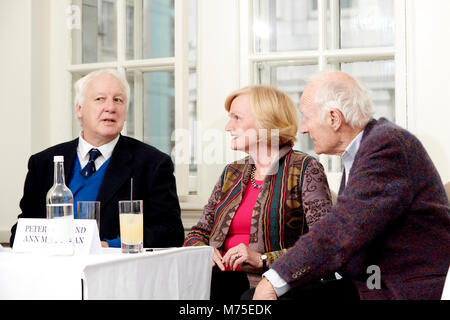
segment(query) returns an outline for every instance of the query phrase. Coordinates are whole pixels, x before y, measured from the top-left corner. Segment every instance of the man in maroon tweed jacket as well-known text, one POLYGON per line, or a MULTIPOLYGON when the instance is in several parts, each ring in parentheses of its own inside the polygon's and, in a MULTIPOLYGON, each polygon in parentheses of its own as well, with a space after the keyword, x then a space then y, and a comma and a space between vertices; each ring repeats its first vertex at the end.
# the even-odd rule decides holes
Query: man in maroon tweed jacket
MULTIPOLYGON (((330 214, 310 228, 309 232, 300 238, 292 249, 276 262, 257 286, 253 299, 275 299, 294 292, 301 292, 313 282, 337 273, 344 278, 333 283, 348 283, 342 293, 349 294, 349 282, 361 299, 440 299, 450 261, 450 206, 440 177, 430 158, 421 143, 414 135, 385 119, 374 120, 371 101, 367 92, 355 79, 341 72, 321 74, 308 85, 301 98, 300 110, 303 115, 301 131, 310 135, 315 145, 315 153, 341 155, 345 168, 337 202, 330 214)), ((315 293, 326 292, 328 282, 323 282, 322 288, 315 287, 315 293)), ((334 286, 336 298, 346 296, 339 296, 339 286, 334 286)))

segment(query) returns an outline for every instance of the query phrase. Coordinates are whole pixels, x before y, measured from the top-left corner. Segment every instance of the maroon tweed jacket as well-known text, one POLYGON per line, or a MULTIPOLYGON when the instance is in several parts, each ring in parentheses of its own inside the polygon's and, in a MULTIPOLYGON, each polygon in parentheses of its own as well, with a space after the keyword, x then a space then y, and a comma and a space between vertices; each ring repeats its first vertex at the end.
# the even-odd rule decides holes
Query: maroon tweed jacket
POLYGON ((348 181, 331 212, 311 227, 309 232, 300 238, 292 248, 282 257, 276 261, 272 267, 292 287, 306 284, 337 271, 354 282, 362 299, 440 299, 450 261, 450 209, 449 202, 439 175, 427 153, 417 138, 407 131, 383 118, 379 120, 372 120, 365 128, 361 144, 350 172, 348 181), (369 289, 367 284, 373 273, 367 270, 370 265, 379 266, 381 273, 381 289, 369 289))

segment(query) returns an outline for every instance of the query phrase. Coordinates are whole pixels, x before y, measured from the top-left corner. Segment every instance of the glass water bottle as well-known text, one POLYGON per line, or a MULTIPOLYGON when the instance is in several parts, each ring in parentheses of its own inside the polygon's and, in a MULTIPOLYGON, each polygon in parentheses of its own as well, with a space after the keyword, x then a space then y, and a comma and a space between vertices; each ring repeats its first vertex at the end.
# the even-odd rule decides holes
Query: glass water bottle
POLYGON ((73 255, 74 251, 73 242, 73 195, 69 188, 65 185, 64 168, 64 156, 54 156, 54 184, 47 193, 46 200, 47 218, 49 222, 48 246, 50 255, 73 255))

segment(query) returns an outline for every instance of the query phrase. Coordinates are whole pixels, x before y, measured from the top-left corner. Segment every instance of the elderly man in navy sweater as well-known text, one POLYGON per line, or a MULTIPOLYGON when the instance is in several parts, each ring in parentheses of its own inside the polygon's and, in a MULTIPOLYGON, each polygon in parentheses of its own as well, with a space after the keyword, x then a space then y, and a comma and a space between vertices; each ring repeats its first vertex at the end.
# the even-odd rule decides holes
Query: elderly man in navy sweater
MULTIPOLYGON (((121 73, 111 68, 90 73, 76 82, 76 113, 82 127, 82 131, 77 139, 51 147, 30 157, 23 196, 20 202, 21 213, 18 218, 46 218, 45 198, 47 192, 53 184, 53 155, 64 155, 65 179, 74 196, 74 205, 79 201, 97 200, 101 202, 100 237, 103 246, 120 247, 118 201, 130 199, 131 178, 133 178, 133 198, 143 200, 144 230, 144 247, 162 247, 181 246, 184 238, 184 231, 181 220, 179 204, 176 189, 173 164, 169 156, 153 147, 132 138, 120 135, 126 119, 126 113, 130 95, 130 89, 126 79, 121 73)), ((14 241, 16 226, 14 224, 10 241, 12 247, 14 241)))
POLYGON ((344 72, 323 73, 308 85, 301 98, 300 109, 303 116, 301 133, 308 133, 314 142, 316 154, 341 155, 345 167, 337 202, 330 213, 318 222, 282 257, 266 273, 254 292, 254 299, 274 299, 278 298, 311 299, 440 299, 450 261, 450 207, 440 176, 420 141, 406 130, 383 118, 376 120, 372 118, 372 104, 367 91, 354 79, 344 72), (328 279, 337 272, 342 279, 328 279), (318 284, 313 281, 327 278, 318 284))

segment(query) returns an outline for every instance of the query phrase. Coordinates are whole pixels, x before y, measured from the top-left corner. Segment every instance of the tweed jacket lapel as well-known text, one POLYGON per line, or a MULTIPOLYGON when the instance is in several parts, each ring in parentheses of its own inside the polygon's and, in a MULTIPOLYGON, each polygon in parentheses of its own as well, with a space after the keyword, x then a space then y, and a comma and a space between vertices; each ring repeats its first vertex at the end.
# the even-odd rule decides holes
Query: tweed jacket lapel
MULTIPOLYGON (((348 180, 351 180, 352 174, 354 172, 354 168, 358 168, 360 165, 360 160, 362 156, 365 151, 364 150, 365 146, 364 145, 365 139, 369 134, 370 132, 377 123, 378 121, 374 119, 372 119, 366 126, 364 130, 363 137, 362 137, 360 146, 357 152, 352 166, 348 175, 348 180)), ((344 193, 346 185, 350 182, 345 180, 345 175, 346 173, 344 168, 340 187, 339 189, 338 196, 344 193)))
MULTIPOLYGON (((373 128, 378 122, 376 119, 372 119, 366 126, 364 130, 363 136, 361 142, 362 145, 365 139, 369 134, 373 128)), ((361 145, 356 156, 357 157, 359 156, 359 152, 362 148, 361 147, 361 145)))
POLYGON ((342 176, 341 181, 338 193, 338 196, 342 194, 345 188, 346 182, 346 177, 345 179, 346 174, 345 167, 342 174, 342 176))
POLYGON ((107 203, 121 187, 124 183, 130 183, 129 180, 132 174, 132 170, 131 165, 133 157, 131 153, 130 148, 126 140, 121 135, 111 156, 110 161, 96 200, 101 202, 101 207, 104 207, 107 203))
MULTIPOLYGON (((74 165, 75 160, 77 156, 77 155, 78 138, 75 139, 67 143, 61 144, 57 150, 56 149, 55 155, 60 155, 64 156, 64 165, 65 179, 66 185, 68 185, 70 181, 70 179, 74 165)), ((54 173, 52 169, 50 172, 52 173, 51 182, 53 182, 54 176, 53 178, 54 173)), ((53 162, 50 164, 53 169, 53 162)))

